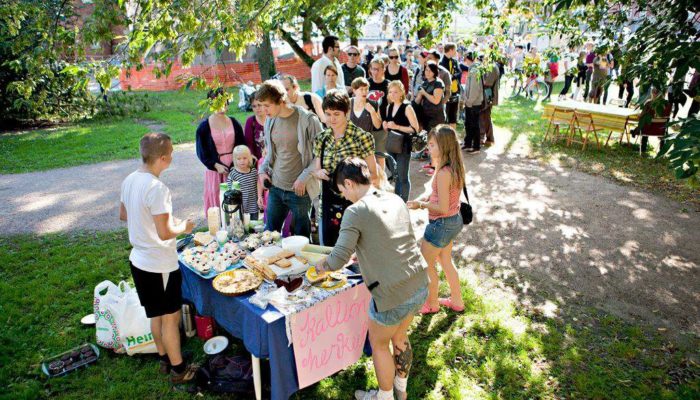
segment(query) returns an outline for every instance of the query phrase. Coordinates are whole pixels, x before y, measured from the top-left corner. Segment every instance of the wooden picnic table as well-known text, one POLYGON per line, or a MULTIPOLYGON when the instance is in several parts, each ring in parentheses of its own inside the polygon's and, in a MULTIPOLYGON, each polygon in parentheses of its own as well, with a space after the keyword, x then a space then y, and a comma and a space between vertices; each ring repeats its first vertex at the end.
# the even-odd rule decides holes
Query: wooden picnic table
POLYGON ((631 126, 638 124, 641 113, 641 109, 624 108, 611 105, 603 105, 570 100, 553 101, 544 105, 543 119, 551 119, 555 109, 568 110, 572 110, 581 113, 590 113, 596 128, 611 132, 608 136, 608 142, 613 131, 621 133, 620 142, 625 135, 629 134, 631 126))

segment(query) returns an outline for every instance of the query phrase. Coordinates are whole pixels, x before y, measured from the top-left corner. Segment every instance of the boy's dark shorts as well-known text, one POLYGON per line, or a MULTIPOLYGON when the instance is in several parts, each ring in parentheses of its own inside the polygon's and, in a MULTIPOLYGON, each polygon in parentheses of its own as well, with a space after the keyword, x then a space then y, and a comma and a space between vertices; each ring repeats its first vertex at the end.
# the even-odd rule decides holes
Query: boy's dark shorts
POLYGON ((182 280, 181 270, 177 270, 170 272, 167 282, 167 287, 163 288, 163 273, 156 273, 144 271, 136 267, 130 262, 129 262, 137 293, 141 304, 145 309, 146 314, 148 318, 152 318, 174 313, 180 310, 183 303, 181 290, 182 280))

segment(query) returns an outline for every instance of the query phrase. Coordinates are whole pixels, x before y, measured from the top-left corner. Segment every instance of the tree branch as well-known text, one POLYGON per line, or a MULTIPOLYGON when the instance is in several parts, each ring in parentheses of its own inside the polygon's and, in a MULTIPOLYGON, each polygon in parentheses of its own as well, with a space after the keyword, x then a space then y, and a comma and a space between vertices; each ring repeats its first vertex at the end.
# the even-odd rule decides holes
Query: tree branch
POLYGON ((314 62, 314 59, 308 54, 307 54, 303 48, 299 46, 295 39, 291 35, 291 34, 280 27, 278 27, 278 31, 280 32, 282 39, 286 41, 291 47, 297 56, 299 56, 310 68, 314 62))

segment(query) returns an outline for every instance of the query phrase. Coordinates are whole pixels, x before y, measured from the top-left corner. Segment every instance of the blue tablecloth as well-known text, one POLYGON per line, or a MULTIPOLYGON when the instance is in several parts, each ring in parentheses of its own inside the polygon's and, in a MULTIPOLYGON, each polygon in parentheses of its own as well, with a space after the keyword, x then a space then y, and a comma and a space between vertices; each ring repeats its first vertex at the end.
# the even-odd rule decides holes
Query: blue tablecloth
POLYGON ((232 335, 242 340, 247 350, 258 358, 268 358, 270 362, 271 378, 271 398, 285 400, 298 390, 298 382, 293 351, 292 347, 288 346, 285 323, 285 317, 269 304, 265 311, 249 303, 248 298, 253 294, 235 297, 224 296, 215 291, 211 283, 212 279, 203 279, 180 263, 183 279, 182 287, 183 297, 194 304, 198 314, 214 317, 218 325, 222 327, 232 335))

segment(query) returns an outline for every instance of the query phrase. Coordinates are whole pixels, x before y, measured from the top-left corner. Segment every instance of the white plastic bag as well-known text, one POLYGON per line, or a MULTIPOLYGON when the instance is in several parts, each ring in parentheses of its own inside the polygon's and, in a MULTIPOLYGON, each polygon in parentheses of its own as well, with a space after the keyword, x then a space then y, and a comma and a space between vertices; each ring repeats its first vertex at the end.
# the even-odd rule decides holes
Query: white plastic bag
POLYGON ((150 319, 146 317, 145 310, 141 305, 135 289, 131 288, 127 282, 121 281, 117 287, 110 281, 104 281, 96 286, 94 294, 94 306, 96 318, 96 329, 97 341, 99 345, 119 351, 125 351, 130 355, 138 353, 153 353, 157 352, 150 325, 150 319))
POLYGON ((121 292, 117 286, 110 281, 106 280, 96 285, 94 292, 94 300, 93 305, 96 322, 96 338, 97 344, 103 347, 117 351, 122 349, 119 332, 114 315, 112 313, 110 305, 113 305, 121 301, 121 292))

